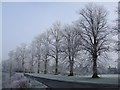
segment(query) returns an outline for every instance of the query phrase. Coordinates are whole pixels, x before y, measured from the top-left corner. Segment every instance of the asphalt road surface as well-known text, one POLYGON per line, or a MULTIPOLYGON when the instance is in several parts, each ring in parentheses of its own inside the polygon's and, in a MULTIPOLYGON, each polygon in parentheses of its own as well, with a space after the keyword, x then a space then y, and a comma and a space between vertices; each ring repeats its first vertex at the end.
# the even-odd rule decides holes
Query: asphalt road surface
POLYGON ((97 88, 97 90, 101 90, 99 89, 102 88, 102 90, 105 88, 105 90, 118 90, 118 84, 111 84, 103 83, 105 84, 100 83, 96 83, 86 82, 79 82, 71 81, 61 80, 53 79, 42 77, 38 76, 40 77, 28 74, 26 74, 24 75, 28 78, 31 78, 40 82, 47 86, 49 88, 97 88))

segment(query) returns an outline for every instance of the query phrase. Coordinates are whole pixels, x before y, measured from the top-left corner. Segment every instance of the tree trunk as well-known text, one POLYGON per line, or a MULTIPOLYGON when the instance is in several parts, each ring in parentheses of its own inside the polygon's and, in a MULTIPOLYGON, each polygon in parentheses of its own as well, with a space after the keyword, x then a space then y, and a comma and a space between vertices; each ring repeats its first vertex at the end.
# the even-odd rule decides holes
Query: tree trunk
POLYGON ((23 73, 25 73, 24 62, 24 58, 22 61, 22 69, 23 73))
POLYGON ((55 75, 58 75, 58 58, 56 56, 56 62, 55 71, 55 75))
POLYGON ((73 66, 74 60, 72 58, 72 61, 70 56, 69 55, 70 67, 70 72, 68 76, 73 76, 74 75, 73 72, 73 66))
POLYGON ((94 55, 93 60, 93 74, 92 78, 99 78, 97 70, 97 59, 94 55))
POLYGON ((10 74, 9 72, 10 76, 10 83, 11 83, 12 71, 12 63, 10 63, 10 74))
POLYGON ((71 63, 70 66, 70 74, 67 76, 73 76, 74 75, 73 72, 73 63, 71 63))
POLYGON ((47 58, 45 61, 45 67, 44 74, 47 74, 47 58))
POLYGON ((34 67, 33 62, 33 56, 32 54, 31 66, 30 73, 33 73, 33 65, 34 67))
POLYGON ((38 69, 37 73, 40 73, 40 55, 38 58, 38 69))
POLYGON ((58 75, 58 48, 56 46, 56 56, 55 61, 56 59, 55 70, 55 75, 58 75))
POLYGON ((30 68, 30 73, 33 73, 33 63, 30 68))
POLYGON ((37 73, 40 73, 40 63, 38 63, 38 69, 37 73))

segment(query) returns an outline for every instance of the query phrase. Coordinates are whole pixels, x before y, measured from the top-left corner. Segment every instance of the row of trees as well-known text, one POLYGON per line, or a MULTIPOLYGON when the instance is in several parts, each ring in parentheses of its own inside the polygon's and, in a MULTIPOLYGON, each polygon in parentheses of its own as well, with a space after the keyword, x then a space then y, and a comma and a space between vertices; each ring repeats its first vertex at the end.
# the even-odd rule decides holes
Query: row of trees
POLYGON ((110 35, 111 30, 108 25, 107 20, 107 12, 104 7, 93 5, 95 4, 89 4, 91 5, 87 5, 83 10, 82 8, 79 12, 80 18, 72 24, 70 25, 63 25, 59 22, 55 22, 47 31, 41 34, 34 38, 34 39, 30 45, 23 44, 12 51, 10 51, 9 55, 9 59, 15 62, 12 63, 16 63, 23 72, 25 72, 25 67, 29 67, 30 71, 30 72, 34 72, 34 67, 36 64, 37 62, 37 73, 40 73, 41 63, 44 64, 44 72, 45 74, 48 73, 48 64, 55 64, 54 73, 54 74, 58 74, 59 63, 65 63, 66 66, 68 62, 69 70, 69 76, 73 76, 74 74, 74 70, 75 64, 76 62, 78 66, 79 65, 83 64, 83 61, 92 62, 93 72, 93 78, 98 78, 98 71, 97 69, 99 60, 104 60, 103 56, 106 56, 107 53, 110 49, 110 43, 111 33, 110 35), (29 65, 28 65, 24 63, 29 62, 29 65))

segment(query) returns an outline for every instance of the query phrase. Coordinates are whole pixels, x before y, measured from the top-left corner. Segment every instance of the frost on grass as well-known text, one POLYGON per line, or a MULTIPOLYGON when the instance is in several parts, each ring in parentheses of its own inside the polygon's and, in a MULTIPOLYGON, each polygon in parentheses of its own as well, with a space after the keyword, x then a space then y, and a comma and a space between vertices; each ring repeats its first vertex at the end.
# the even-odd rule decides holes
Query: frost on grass
POLYGON ((35 80, 26 78, 22 73, 13 73, 11 77, 11 79, 9 73, 7 73, 3 72, 2 78, 3 76, 2 83, 2 88, 46 88, 48 87, 39 82, 35 80))
POLYGON ((47 86, 35 80, 31 79, 30 78, 31 87, 34 88, 32 87, 37 88, 47 88, 47 86))
POLYGON ((28 79, 26 77, 25 78, 23 74, 18 73, 14 73, 11 77, 11 79, 9 73, 3 73, 2 80, 2 87, 5 88, 30 88, 30 84, 28 79))
POLYGON ((28 79, 24 78, 21 79, 17 80, 16 80, 12 82, 11 87, 12 88, 30 88, 30 84, 28 79))

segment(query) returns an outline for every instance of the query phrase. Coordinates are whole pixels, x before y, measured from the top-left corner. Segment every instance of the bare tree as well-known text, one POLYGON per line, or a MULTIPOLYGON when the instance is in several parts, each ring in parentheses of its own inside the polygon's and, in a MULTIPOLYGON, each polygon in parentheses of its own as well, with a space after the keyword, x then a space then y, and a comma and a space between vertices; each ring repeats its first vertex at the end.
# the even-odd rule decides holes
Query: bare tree
POLYGON ((116 42, 117 46, 118 47, 114 49, 119 53, 120 49, 120 43, 119 38, 120 40, 119 36, 120 38, 120 2, 118 3, 118 7, 117 14, 118 12, 118 17, 116 21, 117 21, 117 24, 114 29, 115 30, 117 35, 118 35, 118 40, 116 42))
POLYGON ((50 39, 51 37, 51 43, 50 41, 51 48, 50 52, 51 52, 50 56, 55 59, 55 74, 58 74, 58 64, 59 60, 57 59, 59 59, 59 55, 61 52, 60 48, 62 36, 61 35, 62 26, 61 25, 59 22, 55 22, 51 28, 50 29, 51 34, 50 39))
POLYGON ((113 50, 118 53, 120 50, 119 46, 120 44, 119 38, 120 30, 120 1, 118 4, 117 11, 116 9, 115 14, 119 15, 118 16, 114 21, 115 22, 111 24, 113 24, 112 29, 113 27, 112 34, 115 38, 116 37, 113 41, 114 44, 115 42, 115 47, 113 47, 113 50))
POLYGON ((93 63, 93 74, 92 78, 98 78, 97 63, 98 57, 102 55, 101 54, 108 51, 109 47, 108 48, 109 43, 108 42, 108 38, 107 38, 109 34, 109 32, 110 32, 108 28, 106 16, 107 16, 107 12, 103 7, 97 6, 93 4, 91 4, 85 7, 85 8, 80 10, 79 14, 81 17, 80 21, 76 24, 78 25, 80 29, 82 34, 81 37, 83 41, 84 42, 80 45, 82 45, 82 49, 86 50, 91 55, 93 63))
POLYGON ((119 31, 120 27, 120 1, 118 4, 118 32, 120 32, 120 29, 119 31))
POLYGON ((41 40, 42 44, 42 53, 41 51, 42 55, 42 59, 44 62, 44 74, 47 74, 48 71, 47 68, 48 63, 50 54, 50 50, 49 43, 50 41, 49 36, 49 32, 46 32, 42 34, 42 42, 41 40))
POLYGON ((14 66, 13 68, 13 64, 14 56, 14 51, 13 50, 8 53, 9 57, 9 61, 10 59, 9 63, 10 61, 9 65, 10 63, 9 68, 10 79, 10 83, 11 83, 11 79, 14 66))
POLYGON ((118 45, 117 43, 118 47, 118 72, 120 75, 120 56, 119 58, 120 50, 120 2, 119 0, 118 7, 118 45))
POLYGON ((63 32, 64 41, 63 42, 64 46, 63 44, 63 49, 69 60, 70 73, 69 76, 73 76, 73 70, 74 64, 76 57, 78 54, 78 52, 82 49, 80 47, 81 41, 80 34, 79 36, 78 30, 76 30, 73 26, 67 25, 66 25, 63 32))
POLYGON ((40 73, 40 68, 41 56, 41 43, 42 45, 41 41, 42 39, 41 35, 38 35, 33 42, 34 44, 35 42, 35 54, 37 58, 37 60, 38 68, 37 73, 40 73))
POLYGON ((29 59, 30 67, 30 71, 31 73, 35 71, 33 69, 34 67, 35 59, 36 55, 35 50, 35 43, 32 42, 29 47, 29 59))
POLYGON ((19 54, 19 60, 23 61, 22 62, 22 70, 24 74, 25 72, 25 60, 27 57, 27 45, 24 43, 23 43, 18 47, 17 48, 17 52, 15 52, 19 54))
POLYGON ((16 66, 15 67, 15 71, 20 72, 24 71, 23 70, 22 63, 21 57, 20 59, 21 55, 20 57, 20 52, 18 47, 16 47, 16 49, 14 51, 14 63, 16 66))

